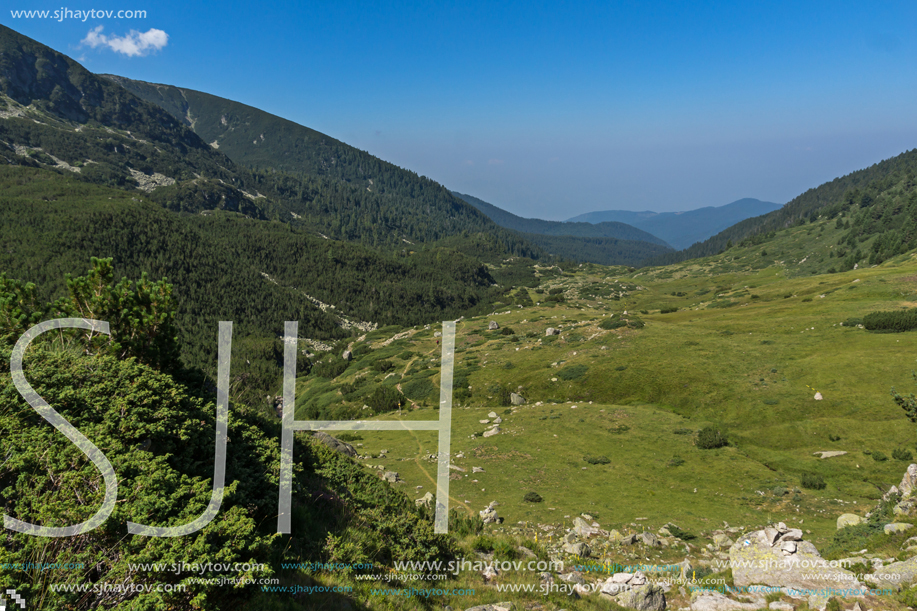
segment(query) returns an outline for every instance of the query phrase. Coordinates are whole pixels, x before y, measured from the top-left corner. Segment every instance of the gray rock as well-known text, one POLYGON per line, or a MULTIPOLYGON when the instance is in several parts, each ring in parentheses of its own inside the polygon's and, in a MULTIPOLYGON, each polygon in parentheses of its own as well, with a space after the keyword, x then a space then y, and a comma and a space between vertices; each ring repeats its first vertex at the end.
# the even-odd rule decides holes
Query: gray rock
POLYGON ((691 611, 757 611, 763 606, 755 603, 743 603, 729 598, 723 593, 713 590, 705 590, 692 593, 692 600, 690 606, 691 611))
POLYGON ((475 606, 467 609, 464 611, 514 611, 518 608, 511 602, 498 602, 500 603, 495 603, 475 606))
POLYGON ((863 519, 859 516, 855 514, 845 513, 837 518, 837 530, 850 526, 854 526, 863 523, 863 519))
POLYGON ((428 508, 432 507, 434 501, 434 497, 431 492, 427 492, 424 496, 418 499, 415 499, 415 503, 417 507, 423 506, 428 508))
POLYGON ((497 416, 496 412, 492 411, 488 413, 488 418, 496 418, 497 416))
POLYGON ((587 538, 595 535, 598 533, 598 529, 592 526, 581 518, 578 517, 573 520, 573 528, 575 533, 584 538, 587 538))
POLYGON ((492 501, 483 511, 482 509, 479 513, 480 517, 483 518, 484 524, 495 523, 499 523, 503 521, 498 515, 495 508, 497 505, 496 501, 492 501))
MULTIPOLYGON (((829 588, 863 589, 854 574, 841 568, 831 566, 820 555, 814 545, 806 541, 793 542, 796 546, 795 554, 785 556, 780 547, 772 547, 773 533, 756 531, 738 539, 729 551, 729 559, 735 586, 763 585, 803 590, 821 590, 829 588)), ((779 531, 775 529, 768 529, 779 535, 779 531)))
POLYGON ((883 531, 884 529, 885 534, 892 534, 906 531, 913 527, 913 525, 908 523, 891 523, 885 525, 883 531))
POLYGON ((388 482, 393 483, 401 482, 402 481, 398 473, 393 471, 388 471, 383 474, 383 479, 388 482))
POLYGON ((906 516, 910 514, 917 505, 917 498, 910 497, 901 501, 893 507, 893 513, 897 516, 906 516))
POLYGON ((500 328, 498 323, 495 321, 490 321, 488 327, 489 330, 496 330, 500 328))
POLYGON ((586 582, 581 573, 575 571, 565 574, 559 574, 558 577, 563 581, 568 583, 585 584, 586 582))
POLYGON ((917 485, 917 464, 911 464, 907 469, 899 486, 898 489, 902 496, 903 499, 912 496, 914 490, 917 485))
POLYGON ((501 424, 503 419, 498 416, 493 421, 494 424, 501 424))
POLYGON ((840 456, 846 455, 848 453, 845 451, 820 451, 812 453, 815 455, 820 456, 821 459, 825 459, 840 456))
POLYGON ((875 583, 878 588, 892 588, 900 590, 909 586, 917 582, 917 556, 904 561, 898 562, 894 562, 865 576, 864 579, 869 582, 875 583))
POLYGON ((792 603, 783 601, 774 601, 769 604, 768 609, 775 611, 795 611, 795 607, 792 603))
POLYGON ((479 467, 473 467, 472 470, 473 473, 484 473, 485 471, 483 468, 479 467))
POLYGON ((487 437, 495 436, 501 432, 499 426, 494 426, 494 427, 485 431, 482 436, 486 438, 487 437))
POLYGON ((666 600, 664 591, 660 586, 653 584, 646 584, 620 593, 615 599, 616 603, 622 606, 640 611, 664 611, 666 607, 666 600))
POLYGON ((485 580, 490 580, 498 576, 499 572, 495 566, 491 565, 486 566, 483 572, 483 576, 485 580))
POLYGON ((564 552, 580 557, 585 558, 591 556, 591 549, 585 542, 578 542, 576 543, 566 543, 562 548, 564 552))
POLYGON ((341 441, 322 431, 318 431, 313 434, 313 437, 328 447, 337 452, 353 457, 357 457, 358 453, 353 446, 345 442, 341 441))
POLYGON ((638 539, 636 534, 631 534, 620 539, 620 543, 623 545, 635 545, 638 539))
POLYGON ((638 539, 643 542, 646 546, 653 547, 660 547, 661 544, 657 536, 650 532, 643 532, 638 535, 638 539))
POLYGON ((787 541, 801 541, 803 533, 801 529, 790 529, 781 535, 780 540, 784 542, 787 541))
POLYGON ((522 405, 526 403, 525 398, 520 395, 516 393, 511 393, 510 398, 512 405, 522 405))
POLYGON ((551 336, 560 335, 560 331, 558 329, 551 327, 550 327, 546 329, 545 334, 547 336, 551 336))
POLYGON ((713 545, 718 549, 731 547, 735 543, 728 535, 722 534, 718 534, 713 537, 713 545))
POLYGON ((349 350, 345 350, 342 355, 342 359, 346 361, 351 361, 353 357, 353 352, 349 350))
POLYGON ((532 559, 536 559, 537 555, 533 551, 528 548, 524 546, 519 546, 516 548, 524 557, 532 559))

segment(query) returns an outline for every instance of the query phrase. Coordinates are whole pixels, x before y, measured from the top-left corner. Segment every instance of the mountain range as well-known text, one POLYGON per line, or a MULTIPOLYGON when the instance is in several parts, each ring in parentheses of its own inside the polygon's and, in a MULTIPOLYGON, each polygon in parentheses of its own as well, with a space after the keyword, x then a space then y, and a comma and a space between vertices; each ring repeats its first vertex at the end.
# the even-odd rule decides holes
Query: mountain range
POLYGON ((594 223, 615 222, 626 223, 645 231, 664 240, 677 250, 685 249, 714 235, 743 220, 772 212, 781 208, 780 204, 766 202, 751 198, 744 198, 723 206, 701 208, 683 212, 674 212, 658 213, 650 211, 635 212, 618 210, 600 211, 587 213, 568 219, 567 223, 582 222, 594 223))

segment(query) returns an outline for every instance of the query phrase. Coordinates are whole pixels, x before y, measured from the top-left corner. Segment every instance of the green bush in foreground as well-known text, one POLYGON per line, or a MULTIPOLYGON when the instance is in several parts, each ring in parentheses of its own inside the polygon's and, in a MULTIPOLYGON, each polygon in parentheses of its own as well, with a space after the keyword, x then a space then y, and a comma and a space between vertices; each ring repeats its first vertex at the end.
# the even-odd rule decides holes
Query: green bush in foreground
POLYGON ((917 308, 911 308, 906 310, 882 311, 870 313, 863 317, 863 325, 867 330, 874 331, 902 332, 917 328, 917 308))
POLYGON ((542 497, 538 493, 534 492, 529 492, 524 495, 523 500, 530 503, 539 503, 543 501, 542 497))
POLYGON ((896 460, 903 461, 911 461, 913 457, 912 453, 908 450, 904 448, 899 448, 892 451, 892 458, 896 460))
POLYGON ((728 440, 719 430, 713 427, 705 427, 698 432, 696 440, 696 446, 701 449, 713 449, 723 447, 728 445, 728 440))
POLYGON ((820 490, 825 489, 827 484, 821 475, 815 474, 807 473, 802 475, 800 483, 803 488, 815 490, 820 490))

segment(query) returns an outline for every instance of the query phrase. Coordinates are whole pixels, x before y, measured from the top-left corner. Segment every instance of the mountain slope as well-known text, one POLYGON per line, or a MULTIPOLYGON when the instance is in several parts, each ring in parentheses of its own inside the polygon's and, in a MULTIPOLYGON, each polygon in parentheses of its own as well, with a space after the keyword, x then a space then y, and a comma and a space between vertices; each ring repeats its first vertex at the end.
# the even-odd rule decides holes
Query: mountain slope
POLYGON ((716 254, 739 242, 762 243, 776 230, 815 221, 820 217, 831 219, 846 215, 856 215, 846 221, 849 232, 844 239, 850 247, 882 232, 890 231, 889 245, 882 242, 877 248, 888 256, 892 251, 898 253, 917 246, 917 234, 913 228, 917 218, 913 204, 917 182, 917 148, 894 157, 812 188, 792 200, 779 210, 743 221, 702 242, 676 253, 669 253, 646 263, 656 265, 663 265, 716 254))
POLYGON ((670 247, 665 241, 647 232, 621 222, 613 221, 594 224, 585 222, 562 222, 520 217, 473 196, 452 192, 456 196, 478 209, 499 225, 506 228, 529 234, 538 234, 554 236, 570 236, 594 238, 611 238, 632 241, 641 241, 665 247, 670 247))
POLYGON ((411 241, 432 241, 467 232, 488 232, 500 240, 510 254, 538 257, 538 253, 434 181, 394 165, 312 129, 244 104, 186 88, 144 82, 113 75, 101 75, 143 99, 159 106, 239 165, 257 168, 260 179, 284 183, 277 197, 294 200, 288 206, 289 210, 327 235, 377 245, 387 242, 396 246, 402 238, 411 241), (334 192, 324 197, 309 194, 313 191, 334 192), (312 205, 302 206, 303 197, 312 205), (305 195, 299 183, 307 185, 305 195), (328 220, 329 213, 336 218, 333 222, 328 220))
POLYGON ((779 209, 781 205, 750 198, 745 198, 720 207, 707 207, 684 212, 655 213, 650 211, 636 212, 612 210, 588 213, 571 218, 567 222, 583 222, 598 223, 612 221, 627 223, 661 238, 677 249, 683 249, 712 236, 743 220, 772 212, 779 209))

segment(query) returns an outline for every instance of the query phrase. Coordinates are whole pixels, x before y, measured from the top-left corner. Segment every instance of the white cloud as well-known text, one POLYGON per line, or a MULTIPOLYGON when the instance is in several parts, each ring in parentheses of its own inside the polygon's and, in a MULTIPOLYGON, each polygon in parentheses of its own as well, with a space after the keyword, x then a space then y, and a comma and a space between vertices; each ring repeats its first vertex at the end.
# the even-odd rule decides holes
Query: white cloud
POLYGON ((81 42, 81 44, 90 46, 92 48, 107 47, 114 51, 131 57, 147 55, 151 52, 160 50, 168 44, 168 34, 161 30, 152 28, 145 32, 132 31, 122 37, 102 34, 103 26, 99 25, 91 30, 81 42))

